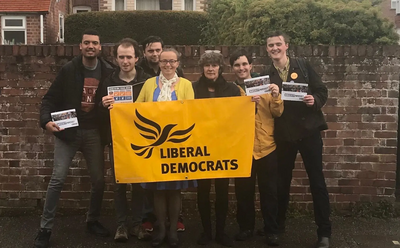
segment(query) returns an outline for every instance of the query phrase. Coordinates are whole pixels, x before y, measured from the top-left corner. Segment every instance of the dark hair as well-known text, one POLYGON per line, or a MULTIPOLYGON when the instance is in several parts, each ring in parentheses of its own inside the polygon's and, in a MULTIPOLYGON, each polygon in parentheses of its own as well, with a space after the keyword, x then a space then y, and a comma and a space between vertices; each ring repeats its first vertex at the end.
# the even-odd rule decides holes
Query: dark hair
POLYGON ((115 49, 115 53, 116 57, 118 56, 117 51, 119 46, 121 46, 127 48, 132 46, 134 48, 135 52, 135 58, 141 57, 142 53, 142 52, 137 41, 133 39, 129 38, 122 38, 124 39, 120 40, 118 44, 114 47, 115 49))
POLYGON ((146 47, 151 44, 153 43, 157 43, 157 42, 161 43, 162 48, 164 47, 164 43, 162 39, 160 37, 156 36, 151 36, 147 37, 145 40, 144 39, 141 43, 143 51, 145 51, 146 47))
POLYGON ((174 52, 176 54, 178 62, 179 60, 180 62, 181 55, 176 49, 172 48, 165 48, 160 54, 160 58, 161 56, 161 54, 165 52, 174 52))
POLYGON ((223 55, 219 52, 204 52, 206 53, 202 54, 199 60, 199 65, 202 72, 204 73, 204 66, 207 64, 218 64, 219 66, 219 75, 221 75, 223 71, 224 65, 224 60, 223 55))
POLYGON ((98 31, 94 29, 87 29, 83 31, 82 36, 82 40, 83 38, 83 36, 86 35, 94 35, 99 37, 99 42, 100 40, 100 35, 98 31))
POLYGON ((249 64, 252 64, 252 58, 249 54, 245 49, 239 49, 235 51, 231 54, 230 59, 230 65, 233 66, 234 62, 239 58, 243 56, 245 56, 247 59, 249 64))
POLYGON ((279 31, 273 31, 269 33, 268 34, 265 40, 267 40, 269 38, 278 36, 282 36, 284 38, 284 42, 286 43, 290 43, 290 38, 287 34, 283 32, 278 30, 279 31))

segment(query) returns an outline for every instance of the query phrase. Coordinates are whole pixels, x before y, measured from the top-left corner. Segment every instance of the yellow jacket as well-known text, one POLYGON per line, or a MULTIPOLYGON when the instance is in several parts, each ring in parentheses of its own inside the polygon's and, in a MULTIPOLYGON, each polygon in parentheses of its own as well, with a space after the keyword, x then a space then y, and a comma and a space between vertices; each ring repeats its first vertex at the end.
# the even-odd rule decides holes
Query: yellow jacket
MULTIPOLYGON (((184 78, 179 77, 179 81, 175 84, 174 88, 178 100, 194 99, 194 93, 193 89, 192 84, 191 82, 184 78)), ((136 101, 137 102, 152 102, 153 100, 153 94, 157 87, 156 81, 156 77, 155 77, 148 79, 144 84, 136 101)))
MULTIPOLYGON (((270 94, 264 94, 260 95, 261 99, 257 105, 257 112, 255 116, 255 136, 253 152, 254 159, 258 160, 266 156, 275 150, 276 146, 274 138, 274 118, 282 115, 284 109, 284 105, 280 94, 275 98, 270 94)), ((241 90, 241 95, 245 95, 245 92, 238 86, 241 90)))

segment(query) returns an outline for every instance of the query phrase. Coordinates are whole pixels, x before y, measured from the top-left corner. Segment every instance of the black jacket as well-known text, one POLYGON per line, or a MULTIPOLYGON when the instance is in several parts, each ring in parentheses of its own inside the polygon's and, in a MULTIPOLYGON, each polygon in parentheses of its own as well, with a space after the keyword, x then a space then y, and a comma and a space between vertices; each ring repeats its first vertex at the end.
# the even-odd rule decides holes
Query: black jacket
MULTIPOLYGON (((159 76, 160 74, 160 68, 159 68, 157 73, 154 72, 153 68, 150 67, 146 58, 143 58, 138 65, 139 66, 143 68, 144 72, 152 77, 159 76)), ((177 76, 185 78, 184 75, 183 71, 179 66, 176 70, 177 76)))
MULTIPOLYGON (((63 66, 52 84, 42 100, 40 111, 40 126, 44 129, 48 122, 52 121, 51 114, 53 112, 71 109, 76 109, 78 119, 81 115, 81 105, 84 82, 84 67, 82 61, 82 56, 78 56, 73 59, 63 66)), ((69 128, 62 131, 52 133, 57 137, 63 140, 68 141, 74 140, 77 128, 69 128)), ((99 84, 113 71, 113 65, 103 59, 99 58, 99 60, 101 67, 101 78, 99 84)), ((95 98, 95 111, 98 104, 95 98)))
MULTIPOLYGON (((236 84, 228 82, 224 79, 222 75, 220 75, 216 81, 215 84, 215 97, 225 97, 240 96, 240 90, 236 84)), ((208 79, 203 75, 202 75, 199 80, 193 83, 193 87, 195 95, 195 99, 208 98, 210 98, 208 88, 208 79)))
MULTIPOLYGON (((306 62, 306 66, 309 80, 308 94, 313 96, 315 100, 313 107, 308 107, 304 102, 288 101, 284 101, 284 111, 280 118, 275 118, 275 127, 274 132, 275 140, 280 141, 296 141, 303 138, 308 137, 318 131, 324 130, 328 128, 321 109, 327 101, 328 93, 326 86, 322 82, 321 77, 317 74, 308 62, 306 62)), ((290 66, 287 81, 291 81, 292 80, 297 83, 307 83, 305 78, 301 71, 300 67, 295 59, 290 59, 290 66), (291 78, 292 73, 295 73, 299 76, 295 79, 291 78)), ((282 81, 276 68, 272 65, 271 66, 269 72, 271 84, 272 83, 279 85, 280 93, 282 90, 282 81)))
POLYGON ((132 81, 128 83, 120 79, 119 76, 120 68, 116 68, 116 70, 110 75, 99 85, 99 89, 96 95, 99 99, 99 106, 98 111, 99 109, 100 123, 100 131, 103 145, 110 145, 112 141, 110 120, 110 116, 108 108, 103 107, 102 102, 102 97, 108 95, 107 87, 112 86, 128 85, 132 85, 133 93, 133 102, 135 102, 141 90, 144 83, 150 76, 144 72, 142 68, 136 65, 136 77, 132 81))

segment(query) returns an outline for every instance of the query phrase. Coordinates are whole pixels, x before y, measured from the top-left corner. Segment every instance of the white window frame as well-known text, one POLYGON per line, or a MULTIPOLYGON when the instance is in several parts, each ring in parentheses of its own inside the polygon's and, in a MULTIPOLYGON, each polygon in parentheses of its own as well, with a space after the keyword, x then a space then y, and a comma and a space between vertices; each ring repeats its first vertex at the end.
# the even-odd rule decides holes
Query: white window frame
POLYGON ((4 31, 24 31, 25 33, 25 46, 27 43, 27 33, 26 16, 1 16, 1 44, 4 45, 4 31), (5 20, 11 20, 9 19, 14 19, 21 20, 22 18, 22 26, 20 27, 6 27, 5 24, 5 20))
POLYGON ((78 13, 79 10, 88 11, 86 12, 91 12, 91 7, 87 6, 74 6, 73 8, 73 12, 74 14, 78 13))
POLYGON ((60 13, 59 16, 59 24, 58 35, 58 39, 60 43, 64 43, 65 35, 65 18, 64 14, 60 13), (61 36, 60 30, 62 30, 62 34, 61 36), (61 22, 60 20, 62 19, 63 21, 61 22), (62 35, 62 39, 61 37, 62 35))
POLYGON ((395 9, 396 13, 396 15, 400 14, 400 0, 391 0, 391 9, 395 9))
MULTIPOLYGON (((181 10, 183 10, 184 12, 185 8, 185 0, 181 0, 181 10)), ((192 0, 193 2, 193 10, 191 11, 196 11, 196 3, 197 1, 196 0, 192 0)))
MULTIPOLYGON (((115 1, 117 0, 112 0, 112 4, 111 9, 113 11, 115 11, 115 1)), ((124 11, 127 10, 127 0, 124 0, 124 10, 123 8, 124 11)), ((135 9, 136 7, 136 0, 135 2, 135 9)))

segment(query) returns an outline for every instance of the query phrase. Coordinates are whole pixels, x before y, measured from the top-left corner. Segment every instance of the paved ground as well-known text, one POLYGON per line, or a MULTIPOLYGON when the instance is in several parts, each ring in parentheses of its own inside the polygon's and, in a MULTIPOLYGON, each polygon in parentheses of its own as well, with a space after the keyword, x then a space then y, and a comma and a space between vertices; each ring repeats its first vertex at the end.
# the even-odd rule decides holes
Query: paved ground
MULTIPOLYGON (((361 219, 349 217, 333 217, 333 228, 332 247, 339 248, 354 248, 358 247, 367 248, 400 248, 400 244, 396 245, 393 241, 400 241, 400 219, 391 219, 387 220, 377 219, 361 219)), ((150 243, 137 241, 133 237, 126 243, 115 243, 112 238, 98 238, 85 233, 85 229, 84 216, 80 215, 57 217, 51 240, 51 247, 56 248, 81 248, 136 247, 140 248, 150 247, 150 243)), ((39 220, 39 216, 22 216, 18 217, 0 217, 0 248, 15 248, 32 247, 34 238, 38 229, 39 220)), ((281 248, 312 248, 316 238, 315 230, 316 229, 311 217, 302 217, 288 220, 287 231, 281 238, 281 248)), ((202 247, 195 244, 196 240, 201 231, 201 227, 198 217, 191 217, 185 216, 186 231, 180 234, 182 248, 191 247, 202 247)), ((251 240, 246 242, 235 242, 235 247, 254 248, 263 247, 267 247, 262 237, 256 236, 251 240)), ((105 216, 100 220, 105 226, 111 230, 115 230, 116 226, 113 216, 105 216)), ((237 226, 234 219, 230 217, 227 227, 227 233, 233 236, 237 231, 237 226)), ((222 247, 214 243, 207 247, 222 247)), ((261 227, 261 221, 256 224, 261 227)))

